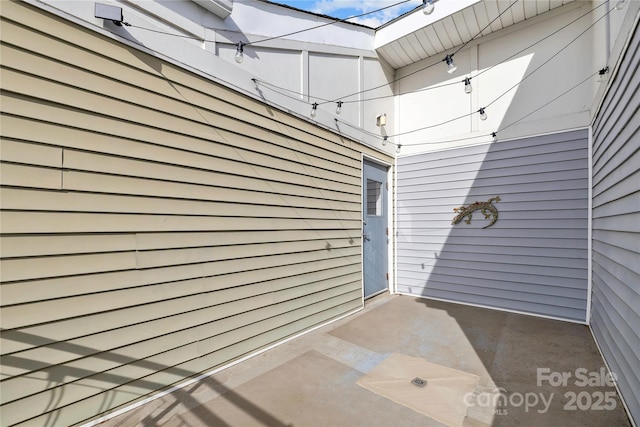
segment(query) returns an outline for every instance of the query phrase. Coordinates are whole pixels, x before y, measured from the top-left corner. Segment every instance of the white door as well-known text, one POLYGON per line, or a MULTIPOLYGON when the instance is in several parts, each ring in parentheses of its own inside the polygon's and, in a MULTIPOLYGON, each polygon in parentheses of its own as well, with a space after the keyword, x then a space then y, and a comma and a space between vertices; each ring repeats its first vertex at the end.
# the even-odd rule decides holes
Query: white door
POLYGON ((365 160, 363 164, 364 181, 363 190, 363 236, 364 270, 364 294, 365 298, 375 295, 388 289, 388 243, 389 239, 388 232, 388 196, 387 167, 365 160))

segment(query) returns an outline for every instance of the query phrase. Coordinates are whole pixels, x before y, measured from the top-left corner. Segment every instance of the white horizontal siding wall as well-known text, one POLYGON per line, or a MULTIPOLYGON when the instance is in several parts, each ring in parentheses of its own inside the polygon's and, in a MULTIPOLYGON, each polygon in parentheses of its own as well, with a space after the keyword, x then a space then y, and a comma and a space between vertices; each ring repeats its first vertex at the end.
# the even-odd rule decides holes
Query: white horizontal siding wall
POLYGON ((591 327, 608 365, 617 376, 620 391, 636 423, 640 424, 640 73, 640 32, 637 28, 620 66, 618 74, 606 96, 593 127, 593 284, 591 327))
POLYGON ((362 307, 361 214, 361 155, 380 154, 148 55, 21 2, 2 2, 2 191, 2 265, 1 426, 64 426, 78 424, 306 330, 362 307))
POLYGON ((587 287, 588 154, 587 130, 564 133, 403 157, 399 158, 397 179, 398 291, 408 294, 584 322, 586 317, 587 287), (455 214, 453 208, 479 201, 486 201, 495 196, 502 198, 495 206, 499 212, 499 218, 493 226, 483 229, 489 222, 479 211, 474 212, 471 223, 450 224, 455 214))

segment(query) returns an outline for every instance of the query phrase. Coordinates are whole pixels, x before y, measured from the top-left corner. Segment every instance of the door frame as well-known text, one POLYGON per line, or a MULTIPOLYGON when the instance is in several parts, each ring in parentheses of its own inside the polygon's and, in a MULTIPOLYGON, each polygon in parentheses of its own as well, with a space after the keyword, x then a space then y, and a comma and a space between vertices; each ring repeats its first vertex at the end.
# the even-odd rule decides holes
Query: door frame
POLYGON ((394 208, 395 204, 395 176, 393 172, 394 165, 390 163, 370 155, 362 153, 361 158, 361 213, 360 217, 361 257, 362 272, 361 277, 362 301, 363 305, 365 304, 364 287, 364 270, 365 266, 364 255, 364 224, 363 222, 365 205, 364 190, 366 187, 364 168, 365 161, 377 164, 387 168, 387 182, 389 186, 387 201, 387 216, 389 235, 387 254, 387 263, 389 275, 388 286, 387 290, 392 294, 396 293, 396 273, 395 262, 396 256, 395 231, 395 223, 396 213, 394 208))

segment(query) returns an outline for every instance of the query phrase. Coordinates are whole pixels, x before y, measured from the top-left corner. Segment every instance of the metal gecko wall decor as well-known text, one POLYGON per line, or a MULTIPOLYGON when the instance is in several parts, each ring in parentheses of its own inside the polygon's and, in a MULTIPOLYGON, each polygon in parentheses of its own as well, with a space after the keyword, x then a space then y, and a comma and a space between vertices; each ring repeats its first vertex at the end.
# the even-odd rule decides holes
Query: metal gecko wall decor
POLYGON ((476 202, 467 206, 462 206, 453 209, 457 214, 452 221, 452 225, 458 224, 460 222, 466 217, 468 217, 465 221, 466 224, 471 224, 472 213, 479 209, 486 219, 491 218, 491 222, 482 229, 487 228, 495 224, 498 218, 498 211, 492 202, 498 202, 501 200, 499 196, 495 197, 490 199, 486 202, 476 202))

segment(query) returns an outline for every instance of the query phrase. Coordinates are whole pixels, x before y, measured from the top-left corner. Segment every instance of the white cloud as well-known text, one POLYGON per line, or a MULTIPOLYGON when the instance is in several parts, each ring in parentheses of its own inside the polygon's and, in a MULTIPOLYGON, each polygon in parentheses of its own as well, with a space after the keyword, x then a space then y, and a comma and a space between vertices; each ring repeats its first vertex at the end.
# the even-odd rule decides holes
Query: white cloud
MULTIPOLYGON (((350 16, 358 15, 376 10, 399 3, 402 0, 318 0, 309 8, 312 12, 322 14, 344 18, 350 16), (341 13, 335 13, 341 11, 341 13)), ((389 8, 375 13, 351 20, 350 21, 375 28, 393 19, 401 14, 418 6, 419 0, 404 3, 398 6, 389 8)))

